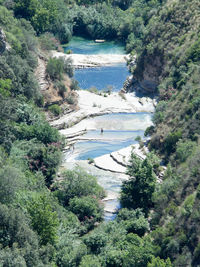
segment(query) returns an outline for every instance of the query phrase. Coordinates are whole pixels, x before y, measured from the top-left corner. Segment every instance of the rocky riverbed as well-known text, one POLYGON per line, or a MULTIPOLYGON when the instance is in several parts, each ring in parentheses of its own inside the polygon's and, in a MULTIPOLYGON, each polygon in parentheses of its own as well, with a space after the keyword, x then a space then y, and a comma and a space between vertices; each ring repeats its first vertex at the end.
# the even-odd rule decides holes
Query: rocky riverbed
POLYGON ((55 51, 51 51, 51 57, 57 57, 55 58, 63 57, 67 59, 70 58, 72 59, 72 64, 75 68, 79 69, 80 68, 88 68, 105 66, 109 66, 118 64, 122 63, 126 63, 129 58, 129 55, 109 54, 88 55, 82 54, 67 54, 60 52, 55 51))

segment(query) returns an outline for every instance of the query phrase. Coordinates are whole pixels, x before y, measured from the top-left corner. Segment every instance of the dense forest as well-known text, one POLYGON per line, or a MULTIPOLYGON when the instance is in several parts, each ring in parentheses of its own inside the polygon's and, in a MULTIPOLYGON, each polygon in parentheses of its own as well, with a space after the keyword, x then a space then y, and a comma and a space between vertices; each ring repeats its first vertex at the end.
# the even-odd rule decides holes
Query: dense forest
MULTIPOLYGON (((116 267, 125 266, 143 267, 200 266, 200 138, 200 87, 200 4, 198 0, 101 0, 0 0, 0 266, 10 267, 23 266, 116 267), (53 49, 59 49, 71 39, 73 35, 81 35, 93 39, 99 38, 124 42, 128 53, 137 54, 136 64, 129 66, 133 74, 132 89, 157 97, 158 101, 153 119, 154 125, 146 129, 145 136, 152 136, 148 145, 151 152, 143 162, 133 154, 126 172, 131 178, 122 185, 120 200, 123 208, 119 211, 115 221, 103 222, 103 209, 101 199, 105 196, 105 192, 98 184, 96 178, 79 169, 72 171, 66 170, 58 174, 58 170, 62 157, 62 150, 66 142, 58 131, 50 126, 44 115, 48 108, 50 113, 58 114, 62 111, 58 105, 47 105, 45 97, 41 92, 35 73, 41 53, 53 49), (156 183, 156 174, 161 170, 160 161, 167 166, 162 182, 156 183)), ((73 77, 73 69, 70 62, 59 59, 47 59, 47 72, 49 79, 62 99, 66 97, 66 80, 73 77)), ((71 87, 72 93, 77 87, 76 82, 72 80, 71 87)), ((68 98, 68 105, 74 101, 71 94, 68 98)))

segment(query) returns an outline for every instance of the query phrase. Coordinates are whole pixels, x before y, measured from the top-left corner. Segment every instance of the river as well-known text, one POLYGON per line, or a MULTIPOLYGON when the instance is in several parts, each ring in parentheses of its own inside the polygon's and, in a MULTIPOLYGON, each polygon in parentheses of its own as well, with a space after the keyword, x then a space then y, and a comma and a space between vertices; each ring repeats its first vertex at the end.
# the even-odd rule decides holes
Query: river
MULTIPOLYGON (((118 173, 102 170, 88 163, 88 159, 102 156, 137 143, 134 139, 138 136, 143 137, 144 131, 151 123, 151 113, 143 112, 138 113, 119 113, 103 115, 89 119, 94 127, 88 131, 82 137, 84 140, 76 142, 73 148, 65 153, 63 165, 68 168, 72 168, 78 165, 85 169, 89 173, 95 175, 98 179, 99 184, 104 188, 108 196, 105 202, 105 220, 110 220, 115 217, 114 210, 120 207, 118 199, 121 185, 123 180, 127 179, 127 176, 123 173, 118 173), (104 132, 100 132, 102 128, 104 132)), ((94 87, 101 91, 109 86, 116 92, 122 88, 125 80, 129 73, 125 64, 119 64, 115 66, 81 69, 75 71, 75 77, 78 81, 81 89, 87 89, 94 87)), ((98 43, 81 38, 77 37, 72 39, 72 40, 66 48, 71 50, 75 53, 86 54, 125 54, 123 46, 112 42, 98 43)))

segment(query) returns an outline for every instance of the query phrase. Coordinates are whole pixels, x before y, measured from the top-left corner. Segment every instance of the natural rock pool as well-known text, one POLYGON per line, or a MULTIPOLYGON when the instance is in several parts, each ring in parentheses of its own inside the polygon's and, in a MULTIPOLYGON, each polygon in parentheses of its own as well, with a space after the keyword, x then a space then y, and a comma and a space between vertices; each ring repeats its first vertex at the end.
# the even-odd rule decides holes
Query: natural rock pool
MULTIPOLYGON (((152 124, 151 120, 152 114, 150 113, 140 112, 142 113, 120 113, 103 115, 98 117, 91 118, 94 130, 90 130, 80 138, 71 149, 72 150, 66 152, 63 165, 68 168, 72 168, 78 165, 84 168, 88 172, 96 176, 100 185, 103 186, 107 193, 107 199, 105 199, 105 220, 110 220, 114 218, 113 211, 120 206, 118 198, 122 181, 128 177, 125 174, 121 173, 106 171, 99 169, 92 165, 88 164, 88 158, 95 158, 118 150, 128 146, 136 144, 135 138, 139 136, 143 137, 145 128, 152 124), (104 132, 100 132, 102 128, 104 132)), ((119 91, 123 86, 124 81, 128 75, 128 71, 126 65, 120 64, 121 65, 107 67, 80 69, 75 71, 75 78, 79 81, 81 89, 86 89, 95 86, 99 90, 105 89, 108 86, 112 86, 115 91, 119 91)), ((97 44, 92 41, 85 40, 81 38, 75 38, 70 43, 67 49, 71 49, 74 53, 99 54, 97 53, 105 54, 113 52, 114 53, 125 53, 122 46, 109 42, 107 43, 97 44)))
POLYGON ((118 43, 111 41, 109 42, 107 41, 103 43, 97 43, 92 40, 87 39, 80 37, 73 37, 69 43, 65 46, 64 47, 64 51, 67 52, 67 50, 71 50, 74 54, 117 54, 125 54, 125 49, 123 45, 123 44, 118 43))

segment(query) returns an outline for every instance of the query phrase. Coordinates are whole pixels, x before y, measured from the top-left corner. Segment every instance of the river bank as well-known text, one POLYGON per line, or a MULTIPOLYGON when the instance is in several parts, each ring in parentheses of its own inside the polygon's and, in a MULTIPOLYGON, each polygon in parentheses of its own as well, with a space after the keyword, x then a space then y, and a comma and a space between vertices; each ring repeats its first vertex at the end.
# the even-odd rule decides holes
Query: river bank
MULTIPOLYGON (((103 201, 105 205, 104 211, 109 214, 114 214, 119 204, 118 199, 120 190, 120 186, 123 181, 128 179, 126 172, 126 168, 129 162, 130 156, 132 151, 144 159, 145 155, 139 148, 139 144, 135 144, 116 151, 93 158, 94 162, 91 167, 87 160, 77 160, 77 156, 80 154, 80 150, 75 145, 81 142, 109 142, 119 137, 111 136, 110 140, 106 129, 121 129, 122 125, 117 119, 109 120, 109 125, 106 127, 101 120, 96 121, 95 117, 105 114, 121 114, 123 122, 125 114, 129 114, 130 117, 136 114, 145 112, 150 113, 154 112, 155 101, 149 98, 144 97, 140 98, 136 97, 134 93, 128 93, 123 95, 123 97, 116 93, 107 94, 107 96, 95 94, 85 90, 81 90, 77 91, 78 97, 78 109, 70 113, 63 116, 56 120, 51 122, 51 125, 60 129, 60 133, 66 138, 67 142, 65 149, 65 156, 62 167, 69 168, 72 164, 75 168, 76 164, 81 166, 84 165, 84 169, 90 172, 90 168, 94 168, 98 169, 103 172, 109 177, 106 183, 114 183, 118 191, 112 191, 109 184, 106 190, 107 196, 103 201), (94 135, 86 135, 87 132, 94 132, 94 135), (101 134, 101 128, 105 131, 101 134)), ((146 115, 148 119, 143 120, 137 119, 130 123, 130 129, 144 129, 152 124, 150 115, 146 115)), ((102 176, 106 175, 97 172, 97 176, 99 176, 99 182, 102 186, 102 176)), ((95 171, 92 169, 92 172, 95 176, 95 171)), ((127 138, 122 135, 121 139, 127 138)), ((134 137, 131 142, 134 143, 134 137)), ((121 142, 116 139, 115 142, 121 142)), ((110 218, 111 215, 106 215, 110 218)))
POLYGON ((105 114, 118 113, 128 113, 145 112, 149 112, 153 113, 155 108, 156 102, 155 100, 147 97, 138 98, 134 93, 129 93, 121 95, 118 93, 114 93, 103 95, 96 94, 85 90, 81 90, 77 91, 78 99, 78 110, 73 111, 69 114, 64 115, 54 121, 50 122, 51 125, 61 130, 60 132, 67 138, 73 137, 79 133, 79 131, 81 136, 82 131, 95 129, 91 121, 86 120, 89 118, 105 114))
MULTIPOLYGON (((139 157, 144 158, 147 151, 142 151, 135 140, 138 135, 142 137, 145 129, 152 124, 151 115, 154 111, 156 103, 153 99, 146 97, 139 97, 132 93, 122 93, 123 84, 129 74, 126 67, 126 63, 129 56, 124 53, 108 54, 110 53, 103 54, 102 52, 95 54, 88 54, 84 47, 81 52, 86 51, 86 54, 75 54, 65 54, 53 51, 51 53, 51 57, 63 57, 72 59, 72 64, 75 68, 80 70, 75 70, 75 77, 80 84, 80 87, 84 89, 95 87, 100 91, 94 92, 83 90, 76 91, 78 103, 76 109, 65 115, 49 123, 58 129, 62 135, 66 138, 67 142, 65 149, 63 162, 61 167, 71 169, 76 168, 78 164, 89 173, 97 177, 99 183, 106 191, 107 197, 103 200, 106 220, 113 219, 113 215, 120 206, 118 198, 123 181, 129 178, 126 174, 126 170, 132 152, 138 155, 139 157), (112 93, 105 92, 108 86, 112 87, 112 93), (86 70, 80 69, 85 67, 86 70)), ((92 43, 91 47, 93 52, 94 47, 92 43)))
POLYGON ((77 69, 82 68, 89 68, 105 66, 110 66, 122 63, 126 63, 129 58, 129 55, 113 54, 99 54, 95 55, 75 54, 67 54, 60 52, 55 51, 51 51, 50 56, 53 57, 60 58, 58 57, 63 57, 66 59, 67 59, 71 58, 73 67, 77 69))

